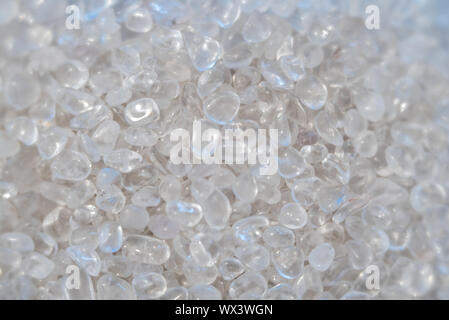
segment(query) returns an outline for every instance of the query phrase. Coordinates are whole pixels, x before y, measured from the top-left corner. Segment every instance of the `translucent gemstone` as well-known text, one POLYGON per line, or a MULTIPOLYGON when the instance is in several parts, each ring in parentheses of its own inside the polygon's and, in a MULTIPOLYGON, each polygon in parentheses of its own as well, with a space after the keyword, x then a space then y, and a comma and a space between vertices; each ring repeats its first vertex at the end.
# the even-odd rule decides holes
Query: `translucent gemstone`
POLYGON ((131 102, 127 104, 125 111, 125 115, 127 122, 131 125, 137 125, 137 126, 149 124, 158 121, 160 117, 160 113, 159 108, 155 101, 150 98, 143 98, 131 102))
POLYGON ((231 48, 224 51, 223 58, 223 63, 226 67, 230 68, 237 69, 249 66, 253 59, 253 54, 250 47, 247 43, 242 43, 231 48))
POLYGON ((363 220, 367 225, 371 225, 381 229, 387 229, 391 224, 393 220, 393 215, 391 211, 385 206, 378 204, 372 204, 363 209, 362 216, 363 220))
POLYGON ((355 240, 350 240, 345 243, 345 247, 347 251, 350 262, 353 268, 359 270, 364 268, 368 266, 371 261, 372 261, 373 257, 371 248, 364 242, 355 240))
POLYGON ((217 67, 202 72, 198 79, 197 83, 197 87, 198 93, 201 97, 207 97, 209 96, 224 83, 225 79, 225 70, 217 66, 217 67))
POLYGON ((72 118, 70 122, 70 126, 74 129, 92 129, 98 125, 98 124, 107 119, 112 119, 112 111, 103 104, 96 104, 93 108, 79 114, 72 118))
POLYGON ((261 238, 263 233, 262 229, 266 228, 269 224, 268 218, 264 216, 252 216, 250 217, 244 218, 237 221, 232 227, 234 231, 235 237, 238 241, 242 243, 247 243, 256 242, 261 238))
POLYGON ((111 185, 113 184, 117 184, 119 185, 121 181, 121 175, 119 171, 111 168, 103 168, 97 173, 96 182, 96 186, 101 189, 111 185))
POLYGON ((51 273, 55 267, 55 263, 51 260, 41 254, 36 252, 33 252, 27 256, 23 262, 25 271, 28 276, 35 279, 42 280, 48 277, 51 273))
POLYGON ((26 252, 34 250, 34 243, 31 237, 26 234, 17 232, 9 232, 1 235, 0 238, 0 246, 6 248, 19 252, 26 252))
POLYGON ((13 136, 24 144, 28 146, 32 145, 38 140, 39 134, 38 129, 35 123, 31 118, 25 117, 17 117, 10 122, 6 124, 6 129, 9 135, 13 136))
POLYGON ((279 225, 274 225, 276 226, 271 226, 265 229, 263 233, 263 238, 264 242, 270 246, 275 248, 280 247, 285 247, 292 246, 295 241, 295 236, 293 232, 287 228, 279 225))
POLYGON ((105 154, 103 158, 105 165, 118 170, 123 173, 128 173, 135 169, 139 165, 140 165, 142 161, 142 157, 139 153, 132 151, 128 149, 117 149, 105 154))
POLYGON ((70 257, 79 267, 84 269, 89 275, 94 276, 98 276, 100 272, 101 268, 101 260, 98 254, 93 250, 78 246, 70 246, 66 250, 70 257))
POLYGON ((286 203, 281 209, 279 217, 279 222, 286 227, 290 229, 299 229, 304 227, 307 223, 308 218, 306 210, 298 203, 286 203))
POLYGON ((329 114, 326 110, 322 110, 315 116, 314 120, 314 124, 316 129, 321 137, 327 142, 336 146, 343 146, 343 136, 336 127, 332 125, 329 114))
POLYGON ((114 214, 118 214, 125 207, 126 199, 120 188, 114 185, 110 185, 106 186, 98 191, 95 201, 96 206, 100 209, 114 214))
POLYGON ((248 245, 237 247, 235 251, 235 254, 238 259, 249 268, 255 271, 260 271, 264 270, 269 267, 270 261, 270 253, 265 247, 258 244, 248 244, 248 245))
POLYGON ((170 248, 165 242, 158 239, 146 236, 136 235, 129 235, 126 239, 123 245, 122 250, 123 255, 134 261, 150 264, 159 265, 166 263, 170 256, 170 248))
POLYGON ((60 95, 57 96, 56 100, 61 107, 67 112, 76 116, 93 108, 94 108, 95 96, 87 92, 70 88, 66 88, 66 89, 62 91, 60 95))
POLYGON ((65 207, 59 206, 54 209, 44 217, 42 224, 44 232, 48 234, 58 241, 66 241, 69 239, 71 228, 69 224, 69 220, 73 212, 65 207))
POLYGON ((305 67, 308 68, 312 69, 318 66, 322 63, 324 57, 324 53, 322 47, 311 43, 306 43, 301 49, 301 56, 303 60, 304 64, 305 67))
POLYGON ((148 225, 149 219, 148 213, 145 208, 134 205, 127 205, 120 213, 120 224, 126 229, 142 232, 146 227, 148 225))
POLYGON ((193 285, 200 284, 209 284, 213 283, 216 279, 218 275, 217 269, 214 265, 210 266, 201 266, 197 264, 191 257, 187 257, 183 264, 182 269, 186 278, 189 283, 193 285))
POLYGON ((192 227, 199 223, 203 216, 203 212, 201 206, 195 203, 192 203, 181 201, 172 200, 174 201, 169 201, 166 205, 166 213, 168 217, 172 220, 176 222, 181 226, 192 227))
POLYGON ((173 239, 177 234, 179 230, 179 227, 177 223, 169 219, 166 215, 162 214, 156 215, 151 215, 148 223, 149 229, 154 235, 160 239, 173 239))
POLYGON ((418 152, 415 148, 415 146, 411 147, 398 145, 389 145, 385 150, 385 159, 388 165, 388 168, 398 175, 405 178, 411 177, 414 173, 415 170, 414 165, 415 161, 417 160, 418 152))
POLYGON ((121 225, 115 222, 109 221, 105 221, 100 227, 98 231, 99 247, 102 252, 108 253, 112 253, 117 252, 121 248, 123 241, 123 233, 121 225))
POLYGON ((421 182, 414 186, 410 193, 410 204, 416 211, 421 212, 429 212, 443 208, 447 202, 447 194, 445 189, 440 184, 429 182, 421 182))
POLYGON ((97 248, 99 243, 98 238, 98 233, 95 227, 91 226, 82 226, 73 230, 70 236, 70 245, 75 246, 79 246, 87 249, 94 250, 97 248))
POLYGON ((41 132, 38 140, 37 145, 38 150, 41 157, 45 160, 51 159, 60 154, 65 147, 68 141, 68 133, 66 129, 59 127, 51 127, 46 130, 41 132))
POLYGON ((250 203, 255 200, 258 192, 257 183, 254 177, 250 175, 240 175, 236 180, 232 186, 232 189, 236 197, 241 201, 250 203))
POLYGON ((296 7, 296 1, 294 0, 284 0, 284 1, 277 3, 271 3, 270 6, 270 10, 275 14, 280 17, 286 18, 293 14, 294 11, 296 7))
POLYGON ((210 227, 216 229, 223 229, 227 224, 232 211, 231 206, 229 200, 225 194, 218 190, 214 190, 206 199, 201 202, 201 207, 202 207, 205 220, 210 227))
POLYGON ((151 42, 154 47, 164 52, 176 53, 182 48, 183 44, 183 40, 181 32, 178 30, 169 28, 162 26, 157 26, 159 27, 151 32, 151 42))
POLYGON ((198 233, 192 238, 189 246, 189 250, 192 258, 198 266, 204 266, 209 267, 215 265, 216 261, 218 258, 220 248, 216 240, 213 235, 209 234, 202 233, 198 233))
POLYGON ((229 290, 229 296, 233 299, 241 299, 248 295, 252 295, 262 297, 264 296, 267 290, 267 281, 263 275, 257 272, 253 272, 249 271, 240 276, 236 279, 232 281, 229 290))
POLYGON ((335 251, 331 244, 327 243, 323 243, 314 248, 310 253, 308 257, 308 261, 313 268, 318 271, 323 272, 329 269, 334 259, 335 255, 335 251))
POLYGON ((289 89, 292 84, 291 80, 289 79, 282 69, 278 61, 262 60, 260 64, 260 69, 261 67, 263 78, 273 86, 279 88, 289 89))
MULTIPOLYGON (((117 70, 126 75, 130 75, 139 70, 140 62, 141 64, 140 54, 138 50, 131 46, 124 45, 118 48, 112 52, 112 63, 117 70)), ((111 87, 107 89, 112 89, 111 87)))
POLYGON ((382 96, 376 92, 368 91, 364 91, 360 92, 354 93, 353 100, 356 106, 360 113, 366 120, 374 122, 379 121, 383 116, 385 112, 385 104, 382 96))
POLYGON ((239 1, 235 0, 213 0, 210 13, 213 20, 222 28, 228 28, 232 26, 239 18, 241 13, 241 9, 239 1))
POLYGON ((325 159, 328 154, 328 150, 326 146, 322 144, 316 144, 312 145, 306 145, 302 147, 300 151, 300 155, 304 158, 306 162, 312 165, 319 163, 325 159))
POLYGON ((89 71, 87 67, 81 62, 76 60, 71 60, 61 65, 56 69, 55 74, 56 79, 59 81, 59 84, 65 87, 69 87, 77 90, 83 87, 87 82, 89 78, 89 71))
POLYGON ((111 274, 106 274, 99 278, 96 285, 97 291, 97 298, 100 300, 135 300, 136 298, 134 291, 131 285, 125 280, 115 276, 111 274))
POLYGON ((361 116, 360 112, 356 109, 351 109, 345 113, 344 120, 344 130, 345 134, 349 137, 354 138, 366 131, 368 126, 367 121, 364 117, 361 116))
POLYGON ((151 14, 147 9, 143 8, 137 8, 130 10, 126 13, 125 17, 125 21, 124 23, 127 29, 134 32, 141 33, 145 33, 151 30, 153 24, 153 20, 151 14))
POLYGON ((278 159, 278 172, 281 177, 289 179, 296 177, 302 173, 305 170, 306 166, 304 159, 296 149, 291 147, 279 150, 278 159))
POLYGON ((377 152, 378 146, 376 135, 373 131, 366 131, 362 134, 358 135, 356 139, 354 139, 354 146, 356 151, 361 157, 370 158, 374 156, 377 152))
POLYGON ((224 280, 229 281, 230 281, 234 279, 240 275, 245 271, 245 269, 242 263, 238 259, 234 258, 227 258, 220 263, 218 269, 220 273, 224 280))
POLYGON ((120 125, 116 122, 112 120, 106 120, 99 124, 99 125, 96 129, 92 135, 92 140, 96 145, 97 149, 100 154, 106 154, 110 152, 114 149, 116 142, 120 132, 120 125))
POLYGON ((317 110, 323 107, 327 100, 328 93, 326 85, 318 78, 312 75, 307 75, 297 81, 295 89, 295 93, 302 103, 308 108, 313 110, 317 110))
POLYGON ((57 156, 53 161, 50 168, 52 173, 55 178, 63 180, 76 181, 81 181, 85 179, 90 175, 92 168, 91 163, 85 154, 83 153, 71 150, 66 150, 57 156))
POLYGON ((140 189, 134 193, 131 199, 132 203, 138 206, 145 207, 155 207, 159 205, 160 201, 160 199, 157 188, 152 186, 148 186, 140 189))
POLYGON ((127 88, 123 87, 117 89, 109 91, 106 96, 105 99, 106 103, 110 106, 118 106, 122 104, 126 103, 131 99, 132 95, 132 91, 127 88))
POLYGON ((285 55, 280 58, 280 67, 284 73, 289 79, 293 81, 297 81, 303 77, 305 76, 304 64, 302 59, 299 57, 292 55, 285 55))
POLYGON ((222 299, 222 295, 220 291, 218 289, 211 285, 206 285, 202 284, 204 285, 195 285, 189 288, 189 293, 191 301, 192 300, 220 300, 222 299))
POLYGON ((168 202, 172 200, 177 199, 181 196, 182 190, 182 186, 178 179, 175 177, 171 175, 166 175, 168 176, 163 177, 159 186, 159 193, 162 199, 163 199, 168 202))
POLYGON ((250 43, 255 43, 262 42, 266 40, 270 37, 272 31, 270 21, 268 21, 267 16, 261 13, 256 11, 250 15, 243 26, 242 31, 242 35, 245 40, 250 43))
POLYGON ((98 216, 98 212, 97 208, 93 205, 85 205, 76 209, 73 213, 73 218, 77 223, 85 225, 92 223, 98 216))
POLYGON ((149 272, 143 273, 138 274, 134 277, 132 281, 132 285, 136 293, 138 299, 145 300, 152 299, 156 299, 162 296, 166 292, 167 288, 167 283, 165 278, 160 274, 153 272, 149 272))
POLYGON ((319 206, 322 211, 329 213, 333 212, 336 210, 345 202, 346 198, 344 191, 340 186, 327 186, 319 189, 317 197, 319 206))
POLYGON ((41 88, 37 79, 29 74, 23 73, 17 73, 8 78, 4 87, 4 93, 7 103, 14 108, 18 110, 23 110, 27 108, 33 104, 37 102, 41 94, 41 88))
POLYGON ((13 139, 5 134, 3 131, 0 131, 0 158, 6 158, 11 157, 18 153, 20 150, 20 146, 19 142, 15 139, 13 139))
POLYGON ((184 33, 184 40, 186 48, 193 65, 197 70, 201 72, 212 68, 221 57, 222 55, 222 48, 219 42, 212 38, 195 33, 189 32, 184 33))
POLYGON ((293 246, 278 248, 272 249, 271 257, 274 265, 279 274, 283 277, 287 279, 294 279, 299 277, 303 273, 304 263, 304 255, 300 248, 293 246))
POLYGON ((150 129, 146 127, 135 127, 131 126, 126 129, 124 133, 124 140, 131 145, 141 147, 150 147, 154 146, 158 142, 159 136, 155 132, 150 129))

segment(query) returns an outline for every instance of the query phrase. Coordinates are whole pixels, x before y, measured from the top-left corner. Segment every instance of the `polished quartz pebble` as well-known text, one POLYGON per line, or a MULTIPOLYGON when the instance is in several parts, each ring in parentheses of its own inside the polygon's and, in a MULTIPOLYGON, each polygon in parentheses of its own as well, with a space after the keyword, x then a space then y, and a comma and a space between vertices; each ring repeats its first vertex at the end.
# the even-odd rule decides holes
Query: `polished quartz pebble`
POLYGON ((295 93, 297 96, 306 107, 313 110, 317 110, 322 108, 326 102, 328 97, 328 91, 326 85, 318 78, 312 75, 306 75, 300 79, 296 82, 295 93))
POLYGON ((238 259, 234 258, 228 258, 219 263, 218 269, 223 279, 229 281, 234 279, 240 275, 245 271, 245 269, 242 263, 238 259))
POLYGON ((263 297, 267 290, 267 281, 263 275, 257 272, 248 271, 243 274, 231 282, 229 289, 229 296, 233 299, 241 299, 249 295, 255 295, 261 297, 263 297))
POLYGON ((145 300, 152 299, 156 299, 162 296, 166 292, 167 288, 167 283, 165 278, 160 274, 153 272, 143 273, 138 274, 133 278, 132 282, 132 286, 136 293, 138 299, 145 300))
POLYGON ((184 34, 184 41, 190 58, 194 67, 199 71, 204 71, 210 69, 215 65, 218 60, 222 55, 222 47, 218 41, 212 38, 195 33, 189 32, 184 34))
POLYGON ((220 291, 218 289, 211 285, 195 285, 191 287, 190 287, 188 292, 191 300, 222 300, 222 295, 220 291))
POLYGON ((355 270, 362 269, 369 265, 373 258, 371 249, 365 242, 354 240, 350 240, 345 243, 345 247, 347 251, 350 263, 355 270))
POLYGON ((139 126, 149 124, 158 121, 160 117, 160 111, 158 106, 156 102, 151 98, 142 98, 128 103, 125 109, 125 117, 127 121, 130 125, 134 125, 139 126))
POLYGON ((306 224, 308 220, 308 216, 306 211, 300 204, 296 203, 286 203, 281 209, 279 216, 279 222, 286 227, 290 229, 299 229, 303 228, 306 224))
POLYGON ((26 274, 32 278, 39 280, 43 280, 49 276, 55 267, 55 263, 42 254, 36 252, 32 252, 27 256, 23 262, 26 274))
POLYGON ((99 227, 98 232, 99 247, 102 252, 109 253, 114 253, 120 250, 123 243, 123 231, 121 225, 115 222, 110 221, 106 221, 99 227))
POLYGON ((83 87, 87 82, 89 78, 89 71, 87 67, 80 61, 75 60, 71 60, 61 65, 57 68, 55 72, 55 76, 61 85, 67 87, 72 88, 77 90, 83 87))
POLYGON ((6 248, 19 252, 29 252, 34 250, 35 246, 32 238, 28 235, 23 233, 15 232, 9 232, 7 233, 3 233, 0 237, 0 246, 6 248))
POLYGON ((63 180, 74 181, 81 181, 85 179, 90 175, 92 168, 92 164, 84 153, 79 152, 71 150, 66 150, 55 158, 51 164, 50 168, 52 173, 55 178, 63 180))
POLYGON ((295 236, 293 232, 287 228, 279 225, 274 225, 276 226, 271 226, 265 229, 262 236, 265 243, 271 247, 277 248, 280 247, 285 247, 292 246, 295 241, 295 236))
POLYGON ((182 266, 182 270, 188 282, 193 285, 200 284, 212 284, 216 279, 218 275, 218 271, 215 265, 209 266, 201 266, 196 263, 191 257, 187 257, 182 266))
POLYGON ((143 263, 153 264, 158 265, 165 263, 169 259, 170 255, 170 249, 165 242, 155 238, 147 236, 135 235, 131 235, 126 238, 122 247, 122 251, 123 255, 134 261, 139 261, 143 263))
POLYGON ((106 186, 98 191, 95 201, 96 206, 100 209, 114 214, 118 214, 125 207, 126 199, 120 188, 114 185, 110 185, 106 186))
POLYGON ((100 272, 101 268, 101 259, 99 255, 93 250, 78 246, 71 246, 66 249, 66 251, 69 255, 72 260, 80 267, 84 269, 89 275, 94 276, 98 276, 100 272))
POLYGON ((153 20, 150 12, 145 8, 135 8, 137 9, 132 9, 127 12, 125 16, 125 25, 127 29, 134 32, 141 33, 145 33, 151 30, 153 24, 153 20))
POLYGON ((171 239, 175 237, 179 230, 179 227, 177 223, 170 219, 165 215, 159 214, 161 215, 151 215, 148 223, 149 229, 154 235, 160 239, 171 239))
POLYGON ((145 229, 149 222, 149 217, 148 213, 145 208, 130 204, 125 207, 120 213, 119 221, 123 228, 135 231, 141 232, 145 229))
POLYGON ((278 273, 283 277, 287 279, 294 279, 302 275, 304 264, 304 256, 302 251, 298 248, 293 246, 288 246, 290 247, 285 247, 272 249, 271 256, 274 265, 278 273))
POLYGON ((255 178, 249 175, 240 175, 233 184, 232 189, 237 198, 241 201, 246 202, 253 202, 256 197, 258 192, 257 185, 255 178))
POLYGON ((9 135, 13 136, 24 144, 28 146, 35 144, 38 140, 39 134, 38 128, 36 124, 31 118, 25 117, 18 117, 13 120, 6 125, 6 130, 9 135))
POLYGON ((39 139, 37 145, 38 150, 41 157, 46 160, 51 159, 58 155, 65 147, 68 141, 68 133, 66 129, 59 127, 52 127, 40 132, 39 139))
POLYGON ((204 102, 203 109, 205 114, 207 118, 216 123, 221 124, 225 124, 233 121, 239 110, 240 106, 240 99, 238 95, 233 92, 229 91, 217 93, 211 96, 204 102))
POLYGON ((142 156, 138 153, 134 151, 127 149, 117 149, 109 152, 105 154, 103 158, 105 165, 118 170, 123 173, 129 173, 139 165, 142 161, 142 156))
POLYGON ((135 293, 131 285, 125 280, 111 274, 105 274, 99 278, 96 284, 97 294, 97 298, 100 300, 132 300, 136 299, 135 293))
POLYGON ((161 201, 160 196, 159 198, 157 187, 149 186, 140 189, 134 193, 131 199, 131 202, 135 205, 142 207, 154 207, 158 206, 161 201))
POLYGON ((235 251, 236 257, 245 265, 249 268, 255 271, 260 271, 264 270, 269 266, 270 262, 270 255, 269 251, 265 247, 258 244, 247 244, 249 245, 237 247, 235 251))
POLYGON ((322 272, 326 271, 331 265, 334 259, 335 255, 335 250, 331 244, 327 243, 323 243, 314 248, 310 253, 308 257, 308 260, 311 266, 316 270, 322 272))
POLYGON ((203 210, 203 215, 205 220, 210 227, 216 229, 223 229, 227 225, 229 218, 231 214, 231 206, 228 199, 226 195, 219 190, 214 190, 207 198, 203 200, 200 204, 203 210))
POLYGON ((266 40, 270 37, 272 31, 270 23, 264 14, 256 11, 250 15, 247 20, 242 29, 242 35, 245 40, 250 43, 255 43, 262 42, 266 40))
POLYGON ((112 120, 106 120, 100 123, 92 135, 92 140, 95 144, 98 152, 103 155, 107 154, 113 150, 115 146, 117 140, 120 133, 120 125, 116 122, 112 120))
POLYGON ((173 200, 166 204, 166 213, 169 218, 176 222, 181 226, 192 227, 199 223, 203 216, 203 212, 201 206, 195 203, 190 203, 182 201, 173 200))

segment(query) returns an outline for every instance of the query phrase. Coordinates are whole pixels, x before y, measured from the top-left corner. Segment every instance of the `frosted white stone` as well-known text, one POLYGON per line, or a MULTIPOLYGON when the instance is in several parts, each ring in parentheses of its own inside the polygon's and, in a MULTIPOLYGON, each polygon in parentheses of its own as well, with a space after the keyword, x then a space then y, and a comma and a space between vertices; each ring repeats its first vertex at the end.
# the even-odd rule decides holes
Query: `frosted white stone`
POLYGON ((316 270, 322 272, 326 271, 331 265, 334 259, 335 255, 335 250, 330 243, 323 243, 313 249, 308 256, 308 260, 311 266, 316 270))

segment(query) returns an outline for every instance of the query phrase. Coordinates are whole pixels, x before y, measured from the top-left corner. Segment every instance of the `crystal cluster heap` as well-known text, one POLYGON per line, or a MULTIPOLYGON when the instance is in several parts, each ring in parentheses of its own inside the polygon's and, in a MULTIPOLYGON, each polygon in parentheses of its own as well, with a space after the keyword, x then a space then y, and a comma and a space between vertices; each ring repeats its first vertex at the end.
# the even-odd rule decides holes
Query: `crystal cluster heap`
POLYGON ((381 299, 414 298, 449 299, 449 96, 447 28, 436 13, 443 12, 447 1, 317 1, 295 0, 0 0, 0 299, 381 299), (259 175, 260 164, 174 164, 170 159, 172 131, 182 127, 194 135, 192 122, 200 121, 203 128, 274 129, 278 132, 277 172, 272 175, 259 175))

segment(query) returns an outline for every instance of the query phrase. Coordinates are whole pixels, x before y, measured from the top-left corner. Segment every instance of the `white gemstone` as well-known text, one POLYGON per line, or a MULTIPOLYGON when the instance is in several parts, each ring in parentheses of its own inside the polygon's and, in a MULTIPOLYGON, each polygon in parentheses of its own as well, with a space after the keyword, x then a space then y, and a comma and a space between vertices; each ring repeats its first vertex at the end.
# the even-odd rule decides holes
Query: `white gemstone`
POLYGON ((85 179, 90 175, 92 168, 91 163, 85 154, 76 151, 70 150, 66 150, 54 159, 51 165, 51 171, 54 177, 58 179, 73 181, 81 181, 85 179))
POLYGON ((331 265, 334 259, 335 255, 335 251, 331 244, 327 243, 323 243, 313 249, 308 256, 308 260, 311 266, 316 270, 322 272, 326 271, 331 265))

